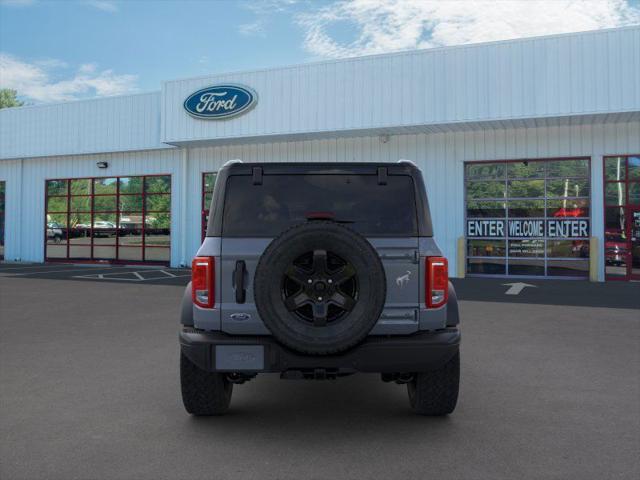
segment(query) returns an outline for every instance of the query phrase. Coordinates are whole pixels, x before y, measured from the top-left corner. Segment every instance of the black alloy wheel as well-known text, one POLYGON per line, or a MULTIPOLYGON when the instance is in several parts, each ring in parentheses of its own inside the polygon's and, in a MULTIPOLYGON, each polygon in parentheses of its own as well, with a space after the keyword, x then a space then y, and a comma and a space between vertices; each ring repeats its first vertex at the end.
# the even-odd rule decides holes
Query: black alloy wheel
POLYGON ((286 307, 290 312, 294 312, 303 320, 317 327, 321 327, 339 320, 352 311, 358 299, 357 280, 356 271, 352 264, 332 252, 321 249, 316 249, 297 258, 285 272, 282 284, 283 299, 286 307))

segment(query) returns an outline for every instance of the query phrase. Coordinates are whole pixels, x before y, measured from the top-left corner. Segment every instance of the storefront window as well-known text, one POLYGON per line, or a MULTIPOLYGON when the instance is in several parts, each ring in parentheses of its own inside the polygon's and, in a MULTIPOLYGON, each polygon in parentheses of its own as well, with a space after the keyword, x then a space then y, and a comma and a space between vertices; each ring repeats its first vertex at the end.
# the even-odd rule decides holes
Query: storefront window
POLYGON ((467 243, 467 255, 479 257, 485 256, 496 257, 505 257, 505 248, 506 242, 502 240, 469 240, 467 243))
POLYGON ((510 162, 506 164, 507 174, 508 178, 544 178, 545 170, 545 166, 544 162, 538 161, 524 161, 520 162, 510 162))
POLYGON ((627 167, 628 179, 631 181, 640 181, 640 156, 631 156, 627 158, 628 162, 627 167))
POLYGON ((501 217, 505 216, 505 212, 506 202, 502 201, 477 201, 469 200, 467 203, 467 217, 501 217))
POLYGON ((544 180, 512 180, 508 182, 507 196, 513 198, 544 197, 545 190, 544 187, 544 180))
POLYGON ((485 162, 487 163, 468 164, 466 171, 466 176, 468 180, 474 180, 503 179, 506 171, 506 164, 502 163, 493 163, 485 162))
POLYGON ((469 163, 465 165, 466 223, 467 251, 467 274, 484 275, 559 276, 588 277, 589 240, 590 232, 590 159, 578 158, 573 159, 562 159, 469 163))
POLYGON ((47 260, 61 259, 111 261, 169 263, 170 257, 171 176, 155 175, 150 176, 52 180, 47 181, 46 215, 47 219, 45 230, 47 260))
POLYGON ((626 205, 626 184, 623 182, 613 182, 611 183, 605 183, 605 201, 606 205, 626 205))
POLYGON ((484 199, 489 198, 501 198, 505 197, 505 185, 504 181, 486 181, 473 181, 467 183, 467 197, 471 199, 482 198, 484 199))
POLYGON ((206 235, 206 231, 213 194, 215 183, 217 176, 217 172, 212 172, 208 173, 203 173, 202 204, 201 209, 201 236, 203 240, 206 235))
POLYGON ((626 179, 626 161, 625 157, 611 157, 605 158, 604 165, 604 174, 605 180, 610 181, 618 181, 626 179))
POLYGON ((544 200, 510 200, 508 203, 508 207, 509 217, 514 218, 520 217, 521 218, 544 217, 545 208, 545 204, 544 200))

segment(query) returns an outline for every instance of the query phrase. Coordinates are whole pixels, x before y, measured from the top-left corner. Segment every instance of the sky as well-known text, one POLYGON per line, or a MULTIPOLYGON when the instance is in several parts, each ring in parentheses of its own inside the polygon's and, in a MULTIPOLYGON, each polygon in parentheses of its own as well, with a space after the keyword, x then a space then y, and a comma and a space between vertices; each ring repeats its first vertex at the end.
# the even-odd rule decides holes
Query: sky
POLYGON ((0 0, 0 88, 13 88, 28 105, 159 90, 163 80, 295 64, 321 60, 421 48, 429 48, 640 24, 640 0, 261 0, 214 1, 196 0, 0 0))

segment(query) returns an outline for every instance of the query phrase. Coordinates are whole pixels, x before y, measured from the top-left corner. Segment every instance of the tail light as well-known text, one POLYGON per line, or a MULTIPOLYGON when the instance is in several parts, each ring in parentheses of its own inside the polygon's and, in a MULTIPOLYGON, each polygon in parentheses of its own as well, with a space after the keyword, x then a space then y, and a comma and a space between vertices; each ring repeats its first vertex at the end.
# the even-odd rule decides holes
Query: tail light
POLYGON ((192 299, 194 304, 203 308, 213 308, 215 301, 215 286, 214 277, 215 259, 212 257, 195 257, 192 262, 192 299))
POLYGON ((428 308, 436 308, 446 304, 448 297, 448 263, 446 258, 442 257, 426 257, 426 290, 425 294, 426 304, 428 308))

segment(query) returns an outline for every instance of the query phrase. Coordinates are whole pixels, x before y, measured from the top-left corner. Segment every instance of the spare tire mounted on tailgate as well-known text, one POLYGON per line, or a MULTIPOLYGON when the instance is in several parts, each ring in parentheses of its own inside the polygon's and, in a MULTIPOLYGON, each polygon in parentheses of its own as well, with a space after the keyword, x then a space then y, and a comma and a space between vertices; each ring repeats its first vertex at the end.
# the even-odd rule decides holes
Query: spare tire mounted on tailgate
POLYGON ((255 301, 260 316, 273 335, 284 345, 299 352, 313 354, 334 354, 348 349, 364 339, 378 320, 385 302, 386 292, 386 281, 383 267, 376 251, 364 237, 345 226, 330 221, 313 221, 288 229, 270 243, 261 258, 256 270, 254 283, 255 301))

